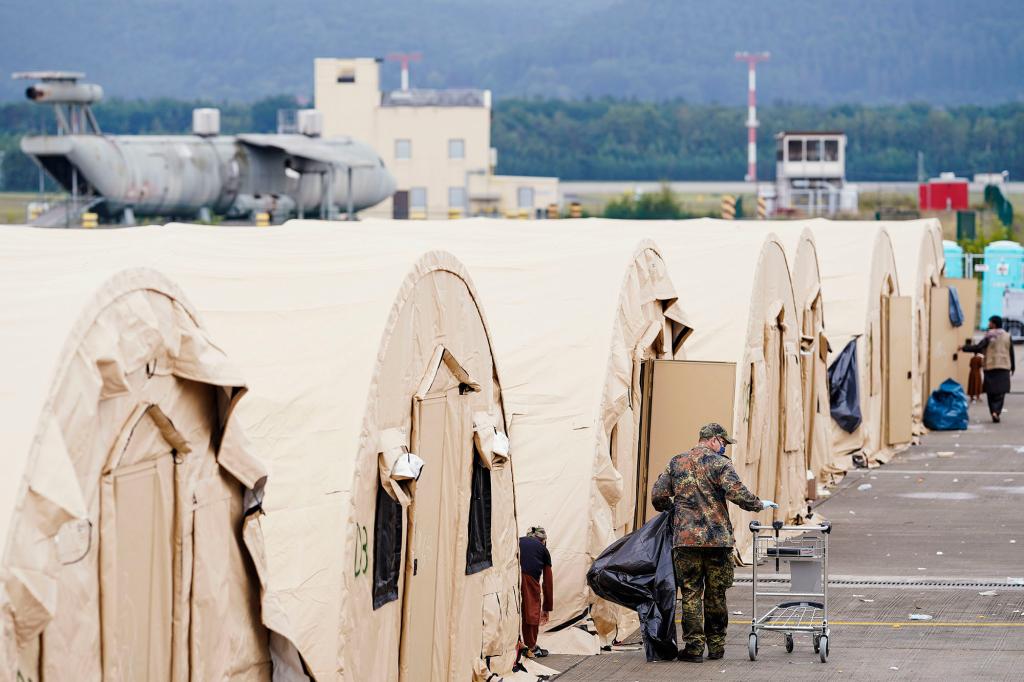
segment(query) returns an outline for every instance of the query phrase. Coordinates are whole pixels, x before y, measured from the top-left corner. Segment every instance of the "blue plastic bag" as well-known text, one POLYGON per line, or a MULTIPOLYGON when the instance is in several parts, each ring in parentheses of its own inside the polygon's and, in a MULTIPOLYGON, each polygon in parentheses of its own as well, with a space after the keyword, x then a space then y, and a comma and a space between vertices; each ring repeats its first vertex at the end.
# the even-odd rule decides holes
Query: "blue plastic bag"
POLYGON ((924 423, 927 428, 938 431, 949 430, 966 430, 968 426, 968 399, 961 385, 953 379, 947 379, 932 393, 928 400, 924 416, 924 423))

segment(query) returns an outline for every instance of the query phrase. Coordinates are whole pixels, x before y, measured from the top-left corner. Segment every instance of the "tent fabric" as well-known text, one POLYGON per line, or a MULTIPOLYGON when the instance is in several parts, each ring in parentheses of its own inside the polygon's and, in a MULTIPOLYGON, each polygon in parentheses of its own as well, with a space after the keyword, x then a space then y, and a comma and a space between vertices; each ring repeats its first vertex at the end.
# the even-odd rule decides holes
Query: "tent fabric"
MULTIPOLYGON (((417 400, 439 385, 459 403, 437 426, 436 441, 445 443, 442 488, 442 522, 432 545, 453 548, 451 557, 438 558, 437 598, 452 604, 408 631, 409 638, 428 643, 427 658, 412 662, 424 676, 429 665, 432 679, 487 677, 486 663, 498 674, 511 670, 518 633, 518 558, 511 460, 492 469, 492 568, 466 576, 474 413, 490 413, 494 424, 504 425, 505 417, 486 324, 466 269, 449 254, 402 247, 388 238, 354 237, 328 224, 280 229, 181 226, 76 232, 68 237, 78 251, 129 262, 158 262, 188 292, 215 337, 244 374, 251 390, 235 412, 268 476, 260 512, 247 517, 244 532, 247 546, 262 549, 252 557, 262 588, 262 618, 278 639, 293 642, 301 658, 285 656, 293 668, 303 667, 317 679, 380 680, 398 678, 404 600, 393 600, 373 610, 372 583, 375 502, 380 484, 380 454, 391 449, 395 432, 409 446, 417 400)), ((400 590, 412 574, 405 552, 400 590)), ((414 498, 418 491, 399 483, 414 498)), ((440 461, 426 457, 428 469, 440 461)))
MULTIPOLYGON (((545 527, 554 568, 554 606, 549 627, 555 628, 589 611, 604 641, 626 636, 636 622, 634 615, 594 597, 586 583, 586 573, 595 557, 630 527, 635 507, 640 361, 653 357, 667 357, 674 331, 686 324, 662 258, 652 243, 628 232, 599 229, 585 221, 563 222, 554 231, 549 224, 485 219, 452 221, 363 221, 338 227, 361 239, 375 236, 423 248, 442 248, 456 255, 471 270, 490 323, 502 378, 521 533, 536 524, 545 527)), ((541 634, 541 645, 554 651, 581 651, 576 646, 564 650, 541 634)), ((298 221, 285 224, 284 231, 306 225, 298 221)))
MULTIPOLYGON (((0 318, 4 381, 0 386, 0 421, 6 474, 0 483, 0 533, 4 541, 0 578, 0 666, 33 679, 66 677, 71 669, 77 679, 145 676, 159 680, 172 653, 188 666, 181 674, 220 679, 270 679, 270 654, 257 611, 258 595, 240 539, 231 532, 243 519, 242 487, 259 490, 267 477, 264 466, 250 454, 234 410, 245 390, 243 376, 216 344, 182 291, 158 271, 122 268, 115 262, 89 262, 78 254, 54 249, 59 237, 42 229, 6 227, 0 230, 0 318), (130 537, 132 519, 144 522, 147 499, 135 497, 130 480, 166 481, 172 467, 181 497, 165 500, 162 513, 189 520, 191 527, 175 528, 154 551, 173 552, 176 545, 192 556, 188 575, 161 574, 166 588, 162 610, 143 621, 153 646, 148 658, 117 635, 136 632, 128 614, 115 615, 140 578, 130 570, 135 556, 110 554, 116 537, 130 537), (185 627, 199 637, 190 647, 185 627)), ((166 560, 153 569, 171 570, 166 560)))
POLYGON ((901 293, 913 297, 914 319, 911 344, 914 361, 911 366, 912 374, 913 423, 914 433, 919 435, 925 431, 923 421, 924 405, 928 398, 929 388, 928 374, 931 345, 931 299, 933 290, 941 285, 941 280, 945 265, 941 225, 937 219, 928 219, 887 223, 893 247, 901 293))
POLYGON ((906 444, 889 445, 884 443, 882 431, 883 387, 882 364, 883 360, 881 300, 883 296, 898 296, 901 291, 887 223, 875 221, 834 221, 815 219, 795 223, 808 227, 814 235, 821 267, 823 302, 828 314, 828 337, 832 350, 829 358, 830 364, 851 339, 857 339, 858 381, 863 421, 852 434, 833 427, 833 468, 840 471, 854 466, 850 454, 862 453, 868 462, 885 462, 898 451, 905 448, 906 444))
MULTIPOLYGON (((738 473, 755 493, 780 503, 779 516, 791 519, 804 510, 806 482, 803 448, 804 431, 799 364, 799 320, 785 252, 776 235, 769 233, 752 234, 732 221, 702 219, 689 221, 600 221, 608 230, 628 228, 635 235, 648 235, 659 245, 693 331, 675 357, 684 360, 725 361, 736 363, 737 373, 731 432, 738 441, 731 454, 738 473)), ((766 522, 769 517, 733 509, 733 526, 744 529, 754 517, 766 522)), ((744 554, 749 548, 750 534, 737 534, 737 549, 744 554)))
POLYGON ((801 340, 800 353, 801 379, 803 395, 803 414, 805 426, 805 459, 807 468, 820 480, 828 475, 832 458, 832 442, 827 361, 828 353, 827 314, 822 295, 822 275, 813 232, 804 225, 788 221, 749 221, 742 224, 743 231, 775 234, 785 250, 792 280, 801 340))

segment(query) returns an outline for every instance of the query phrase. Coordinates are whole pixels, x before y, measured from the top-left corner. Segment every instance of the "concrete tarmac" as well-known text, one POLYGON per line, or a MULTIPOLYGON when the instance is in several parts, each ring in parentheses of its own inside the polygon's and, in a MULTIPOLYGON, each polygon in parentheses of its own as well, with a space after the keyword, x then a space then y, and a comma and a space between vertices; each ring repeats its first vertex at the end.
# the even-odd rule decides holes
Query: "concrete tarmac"
POLYGON ((647 663, 642 651, 614 652, 592 657, 550 656, 542 663, 562 672, 558 681, 629 682, 689 679, 703 680, 798 679, 1024 680, 1024 394, 1010 394, 1001 424, 992 424, 983 401, 970 407, 971 424, 966 432, 934 432, 884 466, 850 473, 816 511, 833 523, 830 565, 830 656, 824 665, 813 651, 809 636, 797 636, 794 653, 786 654, 782 634, 761 634, 759 658, 752 663, 747 652, 751 607, 750 569, 737 569, 736 583, 728 595, 731 618, 725 658, 720 661, 647 663), (910 620, 910 614, 931 616, 930 620, 910 620))

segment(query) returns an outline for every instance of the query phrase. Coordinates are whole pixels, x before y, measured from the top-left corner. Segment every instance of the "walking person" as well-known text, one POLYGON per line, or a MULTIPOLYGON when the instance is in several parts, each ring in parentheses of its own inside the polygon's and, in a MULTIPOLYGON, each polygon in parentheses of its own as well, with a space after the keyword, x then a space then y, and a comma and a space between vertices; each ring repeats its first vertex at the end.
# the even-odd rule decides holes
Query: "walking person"
POLYGON ((987 396, 988 406, 993 422, 999 423, 1003 407, 1005 395, 1011 389, 1011 377, 1015 370, 1015 354, 1010 334, 1004 330, 1002 316, 992 316, 989 320, 988 329, 982 339, 976 344, 967 344, 962 347, 963 352, 984 353, 984 370, 983 389, 987 396))
POLYGON ((723 658, 728 622, 726 591, 733 584, 734 570, 733 557, 734 537, 726 502, 730 501, 749 512, 779 507, 774 501, 761 499, 744 486, 725 453, 727 445, 736 443, 719 423, 709 423, 700 430, 698 444, 689 451, 675 456, 657 480, 652 490, 652 505, 659 511, 672 510, 673 560, 676 583, 681 592, 684 645, 680 648, 678 659, 690 662, 701 662, 706 644, 710 661, 723 658))
POLYGON ((553 592, 552 561, 546 545, 547 534, 543 527, 535 526, 528 529, 527 536, 519 538, 519 548, 521 569, 522 623, 522 634, 525 656, 529 658, 548 656, 548 652, 537 645, 539 628, 548 622, 549 614, 553 607, 553 592))

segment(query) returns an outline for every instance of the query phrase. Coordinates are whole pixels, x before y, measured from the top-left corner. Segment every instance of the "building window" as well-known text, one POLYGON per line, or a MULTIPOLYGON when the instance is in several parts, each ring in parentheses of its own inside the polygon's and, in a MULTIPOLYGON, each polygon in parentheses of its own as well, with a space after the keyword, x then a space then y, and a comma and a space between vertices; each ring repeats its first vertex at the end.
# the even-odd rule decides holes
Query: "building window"
POLYGON ((787 160, 790 161, 803 161, 803 139, 788 139, 787 160))
POLYGON ((411 209, 416 209, 425 210, 427 207, 427 189, 423 187, 414 187, 409 190, 409 204, 411 209))
POLYGON ((407 139, 397 139, 395 142, 395 159, 411 159, 411 140, 407 139))
POLYGON ((463 159, 465 156, 465 143, 464 139, 459 138, 457 139, 448 139, 448 157, 451 159, 463 159))
POLYGON ((492 556, 491 516, 492 512, 491 471, 483 465, 479 456, 474 451, 472 475, 468 533, 466 575, 474 574, 493 566, 492 556))
POLYGON ((838 161, 838 157, 839 139, 824 140, 824 160, 833 162, 838 161))
POLYGON ((806 147, 806 161, 821 161, 821 140, 807 140, 806 147))
POLYGON ((455 186, 448 189, 448 204, 450 208, 459 208, 464 209, 466 206, 466 194, 465 187, 459 186, 455 186))
POLYGON ((372 588, 373 608, 377 609, 387 603, 398 599, 398 588, 401 566, 403 523, 403 509, 401 504, 387 493, 378 479, 374 525, 373 570, 373 584, 372 588))
POLYGON ((519 187, 517 191, 517 202, 518 208, 532 208, 534 205, 534 189, 531 187, 519 187))
POLYGON ((344 67, 339 70, 336 79, 337 83, 356 83, 356 77, 354 68, 344 67))

